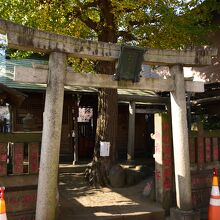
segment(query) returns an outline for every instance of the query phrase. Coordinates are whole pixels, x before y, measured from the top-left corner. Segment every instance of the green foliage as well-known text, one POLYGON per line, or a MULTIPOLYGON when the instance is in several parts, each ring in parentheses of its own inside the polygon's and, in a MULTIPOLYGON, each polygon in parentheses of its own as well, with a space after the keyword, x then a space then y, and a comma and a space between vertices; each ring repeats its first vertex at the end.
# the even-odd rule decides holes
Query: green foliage
POLYGON ((20 0, 0 0, 0 12, 1 18, 7 19, 24 25, 71 36, 95 40, 102 40, 108 42, 126 43, 145 47, 162 48, 173 48, 178 49, 186 47, 205 43, 205 37, 209 31, 213 29, 211 22, 212 17, 211 12, 215 10, 219 11, 220 7, 217 0, 205 0, 207 1, 195 0, 188 1, 180 0, 111 0, 20 0))

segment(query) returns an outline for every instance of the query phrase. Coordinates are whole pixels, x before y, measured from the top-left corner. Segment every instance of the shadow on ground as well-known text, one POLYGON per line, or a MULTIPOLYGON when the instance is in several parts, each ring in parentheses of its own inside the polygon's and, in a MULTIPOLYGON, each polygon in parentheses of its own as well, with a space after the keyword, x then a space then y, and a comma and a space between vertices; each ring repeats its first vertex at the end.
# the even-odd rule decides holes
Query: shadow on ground
POLYGON ((77 220, 83 220, 87 219, 91 220, 96 219, 102 220, 100 219, 135 219, 139 220, 143 219, 148 220, 161 220, 165 219, 165 215, 163 210, 160 205, 143 196, 143 190, 146 184, 145 180, 134 186, 127 187, 121 188, 108 188, 108 187, 97 189, 87 185, 84 179, 84 175, 81 173, 60 173, 59 178, 59 220, 68 220, 72 219, 77 220))

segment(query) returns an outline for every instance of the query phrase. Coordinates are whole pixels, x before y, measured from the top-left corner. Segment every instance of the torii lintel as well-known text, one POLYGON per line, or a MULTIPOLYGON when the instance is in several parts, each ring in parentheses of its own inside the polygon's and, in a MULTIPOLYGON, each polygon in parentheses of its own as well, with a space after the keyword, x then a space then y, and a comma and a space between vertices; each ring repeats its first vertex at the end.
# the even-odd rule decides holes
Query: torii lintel
MULTIPOLYGON (((115 44, 81 39, 71 37, 31 28, 8 21, 0 18, 0 33, 7 34, 8 47, 17 49, 26 50, 30 50, 36 52, 43 52, 47 53, 54 52, 61 52, 65 53, 69 56, 94 59, 99 60, 112 61, 118 59, 120 54, 120 45, 115 44)), ((197 66, 210 65, 212 57, 217 55, 217 49, 213 48, 204 47, 200 48, 195 48, 184 50, 167 50, 155 49, 147 48, 144 57, 144 63, 151 65, 153 64, 162 65, 168 65, 181 64, 185 66, 197 66)))

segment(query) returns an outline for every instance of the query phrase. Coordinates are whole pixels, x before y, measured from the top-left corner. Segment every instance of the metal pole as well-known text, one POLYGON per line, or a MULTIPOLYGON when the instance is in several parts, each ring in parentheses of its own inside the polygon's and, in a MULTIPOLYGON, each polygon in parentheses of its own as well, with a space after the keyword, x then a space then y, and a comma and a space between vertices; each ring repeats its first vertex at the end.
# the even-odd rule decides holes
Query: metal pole
POLYGON ((58 203, 57 198, 58 186, 58 173, 59 157, 60 145, 62 122, 63 103, 64 95, 64 82, 66 67, 65 63, 66 55, 62 53, 52 52, 49 59, 49 71, 44 113, 43 118, 43 130, 41 151, 40 166, 38 185, 37 199, 36 216, 36 220, 54 220, 56 215, 56 208, 58 203))
POLYGON ((127 158, 128 162, 132 163, 134 159, 134 149, 135 133, 135 111, 136 105, 134 101, 130 101, 132 102, 129 102, 129 124, 128 137, 128 141, 127 158))
POLYGON ((183 69, 182 65, 175 65, 170 68, 171 75, 174 77, 175 83, 175 91, 171 92, 171 103, 172 125, 173 138, 174 158, 175 175, 176 193, 176 199, 178 208, 185 211, 192 210, 191 180, 190 167, 189 149, 188 136, 187 121, 186 102, 185 89, 183 69))
POLYGON ((73 98, 75 98, 74 105, 74 117, 73 115, 74 119, 74 157, 73 164, 76 164, 79 160, 79 148, 78 150, 79 146, 78 141, 79 141, 78 128, 78 120, 77 122, 78 114, 78 107, 79 109, 78 102, 78 97, 77 95, 73 98))

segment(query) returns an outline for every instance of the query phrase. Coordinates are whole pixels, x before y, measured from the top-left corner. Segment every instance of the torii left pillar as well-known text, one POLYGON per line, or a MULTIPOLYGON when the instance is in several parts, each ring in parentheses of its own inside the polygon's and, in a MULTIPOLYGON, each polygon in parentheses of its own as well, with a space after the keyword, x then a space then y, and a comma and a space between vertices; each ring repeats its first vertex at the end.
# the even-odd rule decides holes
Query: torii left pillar
POLYGON ((63 108, 64 92, 64 85, 66 66, 66 54, 55 52, 51 52, 49 59, 49 69, 48 82, 46 92, 46 96, 44 113, 43 118, 43 132, 41 150, 40 167, 38 185, 37 199, 36 216, 36 220, 54 220, 56 217, 57 200, 58 184, 58 169, 59 161, 60 141, 61 137, 62 117, 63 108))

